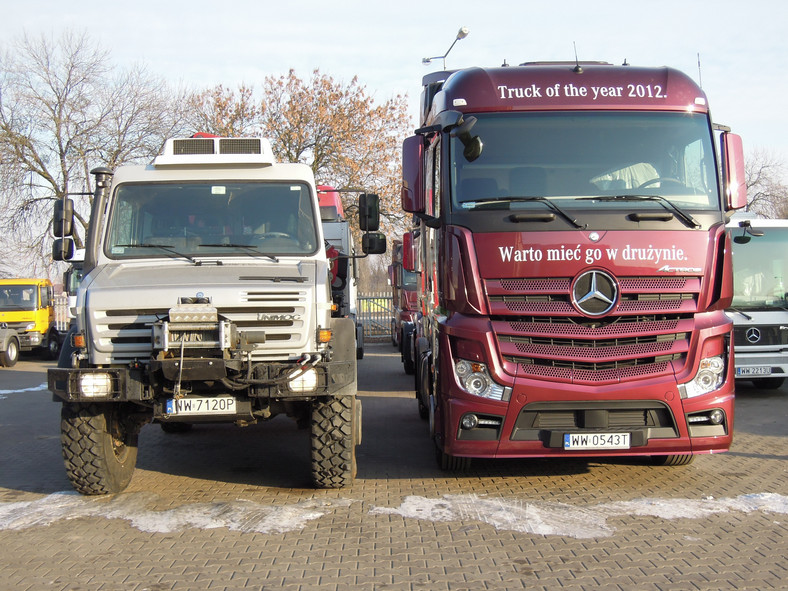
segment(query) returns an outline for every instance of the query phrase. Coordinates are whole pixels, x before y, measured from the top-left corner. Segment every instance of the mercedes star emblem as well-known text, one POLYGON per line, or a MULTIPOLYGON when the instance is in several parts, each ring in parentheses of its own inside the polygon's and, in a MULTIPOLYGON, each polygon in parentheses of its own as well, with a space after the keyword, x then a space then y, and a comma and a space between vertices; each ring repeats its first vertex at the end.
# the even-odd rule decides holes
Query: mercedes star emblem
POLYGON ((572 287, 572 302, 579 311, 588 316, 600 316, 609 312, 616 304, 618 297, 618 287, 614 278, 606 272, 595 270, 591 270, 583 273, 577 277, 572 287))
POLYGON ((760 341, 761 337, 761 333, 759 329, 755 327, 751 327, 746 330, 745 336, 748 342, 754 344, 760 341))

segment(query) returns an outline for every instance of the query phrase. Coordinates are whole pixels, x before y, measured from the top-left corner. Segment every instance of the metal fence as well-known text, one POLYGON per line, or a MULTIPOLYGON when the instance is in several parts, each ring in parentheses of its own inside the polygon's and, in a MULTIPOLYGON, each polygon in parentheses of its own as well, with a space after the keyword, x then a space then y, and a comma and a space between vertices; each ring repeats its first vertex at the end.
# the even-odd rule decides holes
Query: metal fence
POLYGON ((64 293, 54 296, 54 305, 56 329, 61 333, 65 333, 68 329, 70 320, 69 303, 69 296, 64 293))
POLYGON ((381 340, 385 338, 389 338, 391 333, 390 327, 393 314, 393 303, 391 294, 386 292, 376 293, 359 294, 357 298, 357 320, 361 323, 364 328, 364 335, 365 339, 376 340, 381 340))

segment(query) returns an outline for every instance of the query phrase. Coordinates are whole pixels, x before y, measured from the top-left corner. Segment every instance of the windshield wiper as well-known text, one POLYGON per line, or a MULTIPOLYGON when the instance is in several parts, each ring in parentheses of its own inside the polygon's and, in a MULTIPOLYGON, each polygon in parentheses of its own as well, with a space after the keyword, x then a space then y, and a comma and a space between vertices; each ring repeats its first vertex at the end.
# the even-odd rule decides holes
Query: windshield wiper
POLYGON ((523 196, 521 197, 505 197, 480 201, 470 201, 461 204, 471 210, 477 207, 499 203, 524 202, 539 202, 544 204, 571 224, 576 228, 581 229, 587 227, 587 225, 582 225, 549 199, 542 196, 523 196))
POLYGON ((586 197, 580 198, 586 200, 613 201, 653 201, 658 203, 664 208, 677 216, 687 225, 694 228, 700 228, 701 224, 688 213, 684 211, 671 201, 659 195, 623 194, 622 195, 586 197))
POLYGON ((174 255, 188 260, 197 266, 200 262, 190 256, 178 251, 171 245, 155 243, 141 243, 139 244, 120 244, 114 246, 121 248, 157 248, 174 255))
POLYGON ((200 247, 221 248, 237 248, 246 250, 258 255, 266 257, 272 261, 278 263, 279 259, 273 255, 261 252, 258 248, 252 245, 233 243, 218 243, 214 244, 199 244, 200 247))
POLYGON ((752 320, 754 318, 753 317, 746 313, 732 306, 728 309, 741 315, 746 319, 748 320, 752 320))

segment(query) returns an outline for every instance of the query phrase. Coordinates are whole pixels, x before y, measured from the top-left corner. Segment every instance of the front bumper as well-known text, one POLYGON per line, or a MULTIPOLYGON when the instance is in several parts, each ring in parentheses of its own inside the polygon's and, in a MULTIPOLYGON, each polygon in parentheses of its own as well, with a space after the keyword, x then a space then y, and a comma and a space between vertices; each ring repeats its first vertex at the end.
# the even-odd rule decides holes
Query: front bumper
POLYGON ((48 387, 55 397, 67 402, 144 402, 169 396, 163 388, 164 383, 170 385, 176 380, 184 382, 211 382, 211 394, 229 393, 247 399, 311 399, 316 397, 336 395, 349 388, 355 389, 355 367, 350 361, 336 361, 316 364, 308 368, 315 372, 305 380, 297 365, 279 363, 259 364, 253 367, 251 378, 235 379, 226 383, 226 389, 222 385, 227 373, 222 359, 185 359, 181 368, 172 363, 152 362, 149 371, 124 367, 106 368, 58 368, 48 370, 48 387))

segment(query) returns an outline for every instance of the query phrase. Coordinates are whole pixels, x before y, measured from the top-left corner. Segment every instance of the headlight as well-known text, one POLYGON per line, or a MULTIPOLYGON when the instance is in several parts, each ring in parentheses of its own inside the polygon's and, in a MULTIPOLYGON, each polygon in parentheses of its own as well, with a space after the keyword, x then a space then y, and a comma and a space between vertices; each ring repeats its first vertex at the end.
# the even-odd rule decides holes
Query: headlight
POLYGON ((31 331, 35 329, 36 324, 34 323, 30 323, 26 325, 24 330, 27 331, 31 331))
POLYGON ((493 381, 484 363, 474 362, 460 359, 455 363, 454 368, 456 380, 466 392, 473 395, 495 400, 508 400, 511 393, 511 388, 502 386, 493 381))
POLYGON ((314 368, 310 368, 303 371, 301 369, 297 369, 290 373, 288 385, 291 391, 296 392, 312 392, 316 390, 317 386, 317 372, 314 368))
POLYGON ((720 387, 723 383, 725 371, 725 362, 721 356, 715 356, 702 359, 700 363, 698 371, 693 380, 685 384, 679 385, 679 390, 683 398, 690 398, 709 393, 720 387))
POLYGON ((80 375, 79 380, 81 394, 86 397, 106 397, 110 396, 112 389, 112 380, 110 374, 104 373, 85 373, 80 375))

